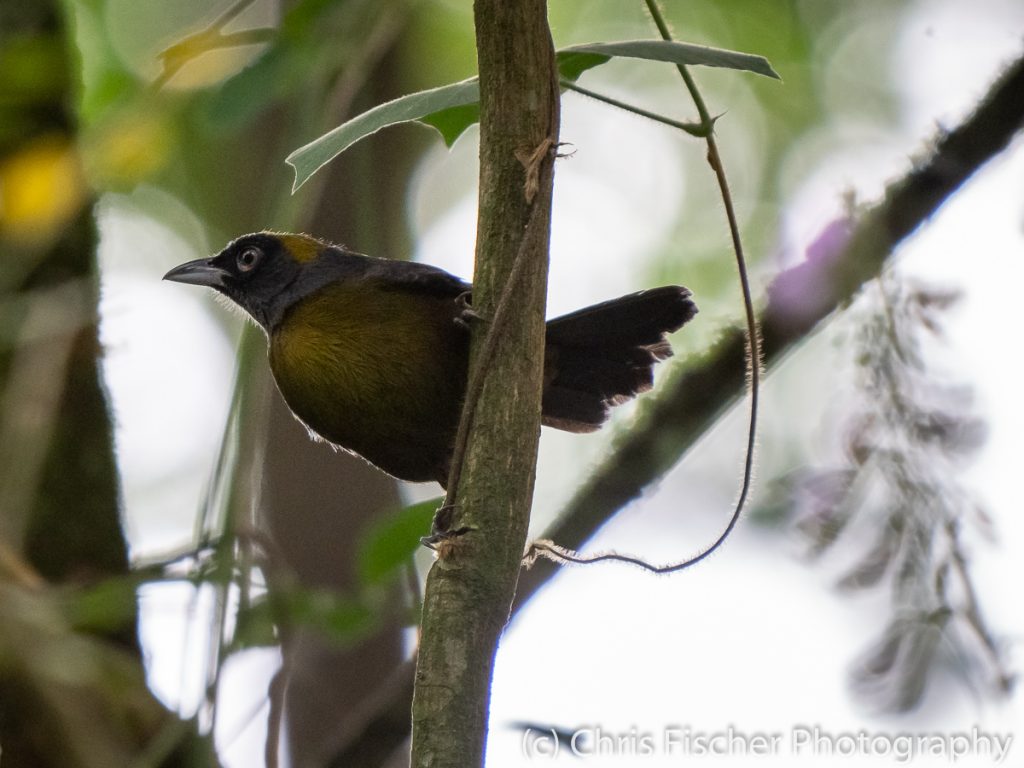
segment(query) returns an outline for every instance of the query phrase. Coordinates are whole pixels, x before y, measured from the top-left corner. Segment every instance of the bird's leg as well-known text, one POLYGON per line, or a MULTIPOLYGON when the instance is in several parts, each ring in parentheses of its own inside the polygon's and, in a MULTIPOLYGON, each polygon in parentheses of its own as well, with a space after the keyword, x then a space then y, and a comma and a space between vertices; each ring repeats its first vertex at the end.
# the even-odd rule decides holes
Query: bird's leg
MULTIPOLYGON (((421 537, 420 541, 425 546, 435 551, 440 559, 444 559, 452 553, 461 537, 473 529, 467 525, 453 530, 454 516, 457 508, 452 491, 458 484, 458 477, 451 478, 449 462, 445 462, 437 479, 443 488, 448 488, 448 481, 453 482, 444 502, 435 512, 429 536, 421 537)), ((472 292, 466 291, 455 297, 456 313, 452 321, 468 333, 473 322, 485 322, 485 318, 474 310, 471 305, 472 292)), ((460 456, 456 463, 461 467, 461 451, 455 450, 460 456)))
POLYGON ((467 291, 460 294, 456 297, 455 302, 457 309, 457 313, 454 319, 455 324, 468 331, 472 322, 482 321, 485 319, 471 307, 471 292, 467 291))

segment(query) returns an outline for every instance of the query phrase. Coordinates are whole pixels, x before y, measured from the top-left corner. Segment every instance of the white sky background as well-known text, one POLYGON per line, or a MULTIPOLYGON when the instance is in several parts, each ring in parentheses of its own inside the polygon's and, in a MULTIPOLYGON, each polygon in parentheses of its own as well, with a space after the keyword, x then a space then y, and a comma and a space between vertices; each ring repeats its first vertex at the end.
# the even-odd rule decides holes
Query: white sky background
MULTIPOLYGON (((501 643, 495 675, 488 765, 498 767, 546 762, 522 756, 521 735, 506 724, 524 720, 661 737, 667 727, 788 734, 796 725, 819 725, 827 731, 957 731, 972 727, 1024 735, 1021 705, 997 706, 940 676, 930 688, 923 708, 905 717, 875 716, 855 709, 845 684, 848 665, 882 630, 886 595, 840 596, 832 588, 835 566, 807 564, 785 540, 743 522, 722 552, 697 569, 660 579, 621 566, 567 570, 516 619, 501 643)), ((231 343, 205 313, 199 294, 152 282, 154 273, 219 245, 156 238, 131 226, 154 227, 131 199, 111 197, 104 215, 104 336, 129 508, 151 511, 130 521, 136 553, 150 553, 187 540, 192 528, 181 512, 195 510, 226 413, 233 364, 231 343), (142 241, 167 243, 167 252, 121 260, 142 241), (172 391, 181 408, 151 408, 172 391), (190 339, 189 347, 168 355, 175 340, 190 339), (154 457, 151 434, 165 435, 154 457)), ((1016 309, 1024 279, 1024 145, 1018 144, 981 174, 902 249, 900 270, 965 289, 966 299, 949 317, 949 368, 961 371, 975 389, 991 435, 965 480, 992 512, 1000 539, 994 544, 968 538, 971 566, 990 626, 1019 646, 1024 618, 1014 586, 1024 583, 1024 533, 1019 486, 1024 419, 1016 309)), ((652 125, 570 95, 564 101, 563 136, 577 143, 577 155, 558 166, 549 307, 553 315, 644 286, 631 255, 653 251, 688 191, 676 174, 675 154, 693 150, 652 125)), ((797 255, 842 208, 842 193, 853 188, 861 200, 875 199, 885 181, 902 173, 937 125, 953 125, 1023 43, 1024 2, 1002 0, 969 5, 955 0, 922 0, 902 31, 891 67, 902 87, 903 121, 886 132, 824 153, 790 196, 782 251, 797 255)), ((735 412, 650 494, 606 527, 587 549, 617 548, 671 561, 712 542, 734 499, 742 457, 745 412, 735 412)), ((769 377, 760 442, 762 478, 770 478, 777 457, 795 442, 823 446, 834 389, 829 361, 842 354, 826 337, 815 340, 769 377), (795 424, 785 421, 801 411, 809 416, 795 424)), ((143 633, 154 686, 170 702, 194 702, 200 685, 181 670, 202 660, 204 629, 189 633, 181 621, 188 591, 162 587, 145 592, 143 633)), ((477 150, 464 137, 450 156, 440 151, 425 163, 412 207, 415 221, 425 224, 417 257, 469 277, 475 214, 473 197, 435 216, 421 193, 435 177, 477 150)), ((228 710, 220 736, 231 734, 227 765, 259 765, 265 711, 244 727, 277 663, 273 653, 252 653, 228 665, 224 684, 242 703, 228 710)), ((567 461, 594 461, 610 436, 566 436, 545 430, 536 503, 542 516, 558 508, 567 490, 557 476, 567 461)), ((692 758, 697 765, 890 765, 892 757, 868 760, 792 754, 785 739, 779 757, 692 758)), ((626 755, 584 759, 586 766, 679 765, 681 757, 626 755)), ((1006 765, 1024 765, 1024 744, 1016 744, 1006 765)), ((992 761, 964 759, 958 765, 990 765, 992 761)), ((727 169, 734 154, 722 139, 727 169)))

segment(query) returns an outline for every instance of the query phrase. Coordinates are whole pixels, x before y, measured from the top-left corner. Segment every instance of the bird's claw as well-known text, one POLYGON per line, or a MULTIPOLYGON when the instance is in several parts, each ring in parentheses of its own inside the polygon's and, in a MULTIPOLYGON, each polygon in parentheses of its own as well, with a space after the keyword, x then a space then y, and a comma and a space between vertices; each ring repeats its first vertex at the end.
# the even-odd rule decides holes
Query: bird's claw
POLYGON ((485 319, 471 307, 471 292, 466 291, 460 294, 456 297, 455 302, 457 308, 457 312, 454 320, 455 324, 466 330, 470 329, 472 322, 481 321, 485 319))
POLYGON ((420 542, 426 547, 440 553, 445 549, 450 548, 453 543, 461 537, 473 530, 471 527, 465 526, 454 530, 433 532, 428 536, 421 537, 420 542))
POLYGON ((445 557, 450 553, 453 546, 458 539, 471 531, 472 527, 464 526, 453 530, 451 526, 456 507, 455 505, 445 504, 438 508, 435 514, 431 528, 430 536, 421 537, 420 541, 424 546, 437 552, 440 557, 445 557))

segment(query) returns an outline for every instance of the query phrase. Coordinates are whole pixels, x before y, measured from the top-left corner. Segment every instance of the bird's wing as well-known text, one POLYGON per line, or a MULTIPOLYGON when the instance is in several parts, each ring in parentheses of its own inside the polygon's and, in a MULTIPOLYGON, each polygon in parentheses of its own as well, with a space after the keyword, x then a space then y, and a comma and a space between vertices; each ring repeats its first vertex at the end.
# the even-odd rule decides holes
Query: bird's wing
POLYGON ((439 268, 415 262, 398 261, 381 259, 376 261, 368 270, 366 274, 367 278, 380 280, 384 286, 398 290, 406 290, 444 298, 454 298, 472 291, 472 285, 439 268))

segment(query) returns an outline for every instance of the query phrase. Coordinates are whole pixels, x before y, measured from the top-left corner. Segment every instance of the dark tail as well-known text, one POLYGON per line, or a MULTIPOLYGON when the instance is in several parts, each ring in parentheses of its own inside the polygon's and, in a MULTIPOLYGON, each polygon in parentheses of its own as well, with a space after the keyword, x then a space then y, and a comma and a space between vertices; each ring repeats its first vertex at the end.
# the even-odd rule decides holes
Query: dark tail
POLYGON ((689 290, 680 286, 666 286, 636 293, 595 305, 549 321, 546 330, 545 382, 543 398, 543 424, 568 431, 587 432, 597 430, 607 418, 609 409, 653 387, 653 365, 673 354, 665 335, 679 329, 698 312, 689 290))

